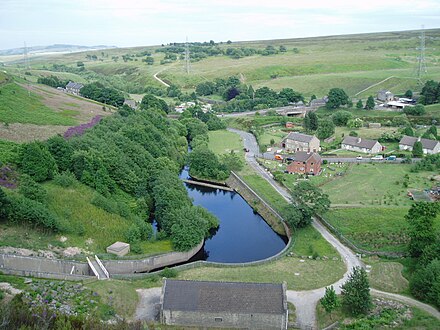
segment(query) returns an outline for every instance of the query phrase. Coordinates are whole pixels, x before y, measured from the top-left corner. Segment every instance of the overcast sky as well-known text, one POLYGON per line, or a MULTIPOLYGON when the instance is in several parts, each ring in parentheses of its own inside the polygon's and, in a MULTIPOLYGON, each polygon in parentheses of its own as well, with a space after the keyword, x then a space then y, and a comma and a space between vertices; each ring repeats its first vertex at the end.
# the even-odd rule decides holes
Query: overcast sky
POLYGON ((427 28, 440 28, 440 0, 258 0, 71 0, 0 0, 0 49, 23 47, 24 41, 28 46, 47 45, 58 43, 84 45, 114 45, 119 47, 149 45, 183 41, 188 36, 189 41, 227 41, 275 39, 371 32, 392 31, 418 29, 423 25, 427 28))

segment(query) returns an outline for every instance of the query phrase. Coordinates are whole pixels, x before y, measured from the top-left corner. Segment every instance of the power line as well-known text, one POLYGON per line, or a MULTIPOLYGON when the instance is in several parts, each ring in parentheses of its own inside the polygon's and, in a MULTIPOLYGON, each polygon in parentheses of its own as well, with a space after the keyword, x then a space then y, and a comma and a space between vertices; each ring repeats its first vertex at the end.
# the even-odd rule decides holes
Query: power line
POLYGON ((416 49, 420 51, 420 52, 417 58, 417 61, 416 74, 419 79, 425 74, 427 73, 426 61, 425 57, 426 47, 426 39, 425 34, 424 27, 422 24, 421 35, 419 36, 420 40, 420 46, 416 49))

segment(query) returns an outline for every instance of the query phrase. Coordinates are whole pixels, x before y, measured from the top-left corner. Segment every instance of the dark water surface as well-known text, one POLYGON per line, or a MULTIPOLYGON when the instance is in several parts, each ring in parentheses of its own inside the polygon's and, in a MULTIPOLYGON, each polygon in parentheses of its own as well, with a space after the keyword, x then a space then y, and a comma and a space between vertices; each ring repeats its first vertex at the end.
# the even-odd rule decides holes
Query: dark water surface
MULTIPOLYGON (((229 263, 254 261, 263 259, 274 255, 283 249, 287 243, 286 238, 275 233, 259 214, 254 213, 252 209, 240 195, 234 192, 211 188, 185 183, 189 195, 193 200, 194 205, 202 206, 208 210, 218 218, 220 222, 219 228, 213 236, 205 241, 204 248, 190 261, 197 260, 204 260, 229 263)), ((179 176, 183 179, 189 178, 188 173, 185 168, 179 176)))

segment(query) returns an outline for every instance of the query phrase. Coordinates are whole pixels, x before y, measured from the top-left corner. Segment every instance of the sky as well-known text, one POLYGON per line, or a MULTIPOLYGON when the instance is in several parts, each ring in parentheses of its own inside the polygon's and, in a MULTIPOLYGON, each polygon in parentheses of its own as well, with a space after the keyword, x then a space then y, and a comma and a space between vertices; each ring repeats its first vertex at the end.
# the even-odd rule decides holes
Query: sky
POLYGON ((97 45, 112 45, 121 47, 157 45, 173 42, 184 42, 187 36, 189 41, 232 41, 278 39, 359 33, 409 30, 420 29, 423 24, 425 29, 440 28, 440 0, 270 0, 91 0, 0 0, 0 49, 23 47, 25 41, 28 46, 59 44, 70 44, 90 46, 97 45))

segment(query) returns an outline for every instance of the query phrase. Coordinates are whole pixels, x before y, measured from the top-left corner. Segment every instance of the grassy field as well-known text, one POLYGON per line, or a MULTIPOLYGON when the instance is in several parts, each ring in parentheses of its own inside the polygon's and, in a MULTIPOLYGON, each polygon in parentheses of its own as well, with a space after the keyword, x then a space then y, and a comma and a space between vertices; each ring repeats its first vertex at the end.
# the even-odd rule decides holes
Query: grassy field
POLYGON ((243 144, 240 138, 237 134, 224 130, 220 130, 216 131, 209 131, 209 142, 208 146, 210 150, 211 150, 218 155, 229 153, 233 151, 236 153, 242 153, 243 148, 243 144))
POLYGON ((74 125, 78 122, 73 117, 71 113, 56 112, 51 109, 42 102, 42 98, 34 93, 29 94, 25 89, 18 85, 11 83, 0 87, 0 121, 7 124, 14 123, 27 123, 41 125, 63 125, 67 126, 74 125))
POLYGON ((331 200, 332 204, 336 204, 374 206, 380 205, 382 207, 393 206, 409 206, 413 203, 407 196, 408 189, 423 189, 428 188, 435 184, 429 179, 437 173, 433 172, 424 172, 414 173, 410 172, 411 165, 407 164, 364 163, 360 164, 354 164, 350 166, 343 176, 338 177, 322 186, 323 191, 329 195, 331 200))
POLYGON ((346 269, 344 265, 341 261, 325 260, 306 260, 300 263, 300 259, 292 257, 285 257, 279 260, 261 265, 244 267, 226 267, 222 268, 210 267, 203 267, 183 271, 179 273, 178 278, 188 280, 205 280, 218 281, 280 283, 286 280, 288 289, 297 290, 307 290, 321 287, 336 282, 344 273, 346 269))
POLYGON ((370 286, 377 289, 388 292, 397 293, 405 293, 409 290, 408 280, 402 276, 403 264, 396 262, 372 262, 372 268, 369 274, 368 273, 369 278, 370 286))

